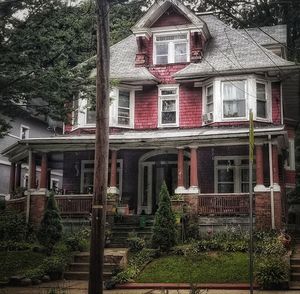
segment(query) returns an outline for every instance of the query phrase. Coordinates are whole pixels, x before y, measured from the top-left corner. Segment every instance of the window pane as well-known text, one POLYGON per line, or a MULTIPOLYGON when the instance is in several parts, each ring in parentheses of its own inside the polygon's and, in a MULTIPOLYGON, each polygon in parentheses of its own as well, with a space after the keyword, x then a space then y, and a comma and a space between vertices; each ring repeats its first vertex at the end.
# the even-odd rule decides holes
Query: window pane
POLYGON ((73 113, 73 125, 78 125, 78 110, 75 110, 73 113))
POLYGON ((119 91, 119 107, 128 107, 129 109, 130 105, 129 105, 130 103, 130 92, 124 91, 119 91))
POLYGON ((266 118, 266 103, 265 101, 261 101, 257 100, 257 116, 262 118, 266 118))
POLYGON ((165 124, 176 123, 176 112, 162 112, 162 124, 165 124))
POLYGON ((236 100, 245 99, 245 81, 232 81, 228 82, 223 82, 223 100, 236 100))
POLYGON ((218 182, 232 182, 234 181, 233 174, 233 169, 219 169, 218 172, 218 182))
POLYGON ((118 117, 118 124, 121 125, 129 125, 130 123, 130 122, 129 118, 122 117, 118 117))
POLYGON ((156 59, 156 63, 159 64, 167 64, 168 62, 168 56, 157 56, 156 59))
POLYGON ((160 36, 156 36, 156 41, 164 41, 181 40, 186 40, 187 38, 187 34, 179 34, 175 35, 168 35, 160 36))
POLYGON ((223 104, 223 114, 225 118, 228 117, 245 117, 245 100, 236 100, 232 101, 224 101, 223 104))
POLYGON ((210 113, 208 112, 213 112, 213 104, 212 103, 208 105, 207 106, 207 112, 210 113))
POLYGON ((242 182, 249 182, 249 170, 247 169, 242 169, 241 172, 241 178, 242 182))
POLYGON ((234 160, 218 160, 218 165, 223 165, 228 166, 229 165, 233 166, 234 164, 234 160))
POLYGON ((228 184, 220 183, 222 184, 218 184, 218 193, 234 193, 234 184, 228 184))
POLYGON ((187 44, 185 43, 183 44, 175 44, 175 62, 186 62, 187 60, 187 44))
POLYGON ((119 108, 118 111, 118 116, 123 117, 129 118, 130 114, 130 110, 127 108, 119 108))
POLYGON ((249 193, 249 183, 243 183, 241 188, 241 192, 244 193, 249 193))
POLYGON ((176 101, 174 100, 163 100, 162 103, 162 111, 165 112, 176 111, 176 101))
POLYGON ((177 91, 176 89, 169 89, 165 90, 161 90, 161 95, 176 95, 177 91))
POLYGON ((256 84, 257 95, 257 99, 262 100, 266 100, 266 97, 265 84, 259 83, 256 84))
POLYGON ((168 55, 168 43, 163 43, 159 44, 156 44, 156 54, 159 55, 168 55))
POLYGON ((96 111, 91 110, 87 109, 87 124, 94 124, 96 120, 96 111))

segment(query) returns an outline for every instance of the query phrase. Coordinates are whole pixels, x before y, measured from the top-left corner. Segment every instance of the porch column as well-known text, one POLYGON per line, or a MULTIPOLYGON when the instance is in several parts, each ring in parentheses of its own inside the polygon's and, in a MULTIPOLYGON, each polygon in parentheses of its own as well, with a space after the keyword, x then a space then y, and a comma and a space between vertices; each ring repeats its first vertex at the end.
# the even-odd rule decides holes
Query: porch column
POLYGON ((11 196, 14 191, 15 189, 15 178, 16 168, 16 164, 13 162, 11 162, 10 175, 10 177, 9 192, 11 196))
POLYGON ((35 153, 31 153, 31 155, 29 165, 30 172, 29 173, 30 177, 29 185, 29 189, 36 189, 36 158, 35 153))
POLYGON ((256 185, 254 189, 255 192, 261 191, 265 191, 266 189, 266 187, 264 185, 264 175, 263 156, 263 144, 259 144, 255 146, 256 158, 256 185))
POLYGON ((111 149, 111 161, 110 178, 110 186, 108 190, 108 193, 115 194, 119 194, 119 191, 117 187, 117 149, 111 149))
POLYGON ((19 188, 21 185, 21 171, 22 165, 21 163, 17 163, 16 168, 15 183, 15 188, 19 188))
POLYGON ((185 187, 184 186, 184 148, 182 147, 178 147, 178 163, 177 161, 178 175, 177 173, 178 178, 177 189, 176 187, 175 193, 178 194, 185 193, 186 191, 185 187))
POLYGON ((41 167, 40 178, 40 189, 47 189, 47 168, 48 164, 47 159, 47 155, 48 154, 44 153, 42 155, 41 167))
POLYGON ((273 174, 273 185, 275 186, 279 186, 279 175, 278 158, 278 149, 277 144, 272 144, 272 156, 273 174))
POLYGON ((189 192, 192 193, 200 193, 200 190, 198 185, 198 181, 197 162, 197 152, 198 146, 191 146, 190 149, 190 185, 189 192))

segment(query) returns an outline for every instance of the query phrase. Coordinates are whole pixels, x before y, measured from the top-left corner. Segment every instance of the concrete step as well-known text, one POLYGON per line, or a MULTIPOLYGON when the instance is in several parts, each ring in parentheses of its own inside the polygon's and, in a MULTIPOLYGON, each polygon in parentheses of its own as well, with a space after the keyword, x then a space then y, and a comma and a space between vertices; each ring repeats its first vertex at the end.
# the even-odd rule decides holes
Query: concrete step
POLYGON ((300 265, 291 265, 291 270, 290 268, 291 272, 292 273, 300 273, 300 265))
MULTIPOLYGON (((69 271, 64 273, 64 278, 67 280, 88 280, 89 278, 89 272, 73 272, 69 271)), ((112 276, 112 272, 105 272, 103 273, 104 279, 108 279, 112 276)))
POLYGON ((291 275, 291 281, 299 281, 300 283, 300 273, 296 273, 292 272, 291 275))
POLYGON ((292 290, 300 290, 300 282, 296 281, 293 281, 289 283, 289 289, 292 290))
MULTIPOLYGON (((72 263, 70 264, 69 265, 69 271, 72 272, 88 272, 89 270, 89 263, 72 263)), ((114 263, 104 263, 104 271, 106 272, 110 272, 112 271, 118 267, 118 265, 114 263)))
POLYGON ((290 264, 293 265, 300 265, 300 258, 292 257, 290 260, 290 264))
MULTIPOLYGON (((89 263, 90 261, 90 256, 88 252, 81 252, 83 253, 75 254, 74 257, 74 263, 89 263)), ((113 263, 118 265, 121 260, 124 257, 120 255, 109 254, 105 253, 104 259, 104 263, 113 263)), ((118 246, 120 247, 113 247, 116 248, 122 248, 122 246, 118 246)))

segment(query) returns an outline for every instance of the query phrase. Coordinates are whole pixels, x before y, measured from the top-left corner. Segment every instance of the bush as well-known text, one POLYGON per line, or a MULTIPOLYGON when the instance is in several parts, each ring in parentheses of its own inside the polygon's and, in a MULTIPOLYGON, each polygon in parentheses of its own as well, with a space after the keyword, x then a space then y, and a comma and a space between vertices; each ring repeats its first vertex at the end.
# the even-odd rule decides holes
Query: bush
POLYGON ((145 240, 139 237, 138 237, 136 233, 132 232, 129 236, 127 240, 129 247, 130 251, 133 252, 137 252, 145 248, 146 244, 145 240))
POLYGON ((160 198, 159 206, 155 216, 153 231, 152 242, 152 248, 158 248, 163 251, 167 251, 168 250, 175 245, 177 236, 176 225, 176 220, 171 208, 171 204, 168 190, 165 181, 162 185, 159 198, 160 198))
POLYGON ((24 241, 19 242, 10 240, 6 241, 0 241, 0 251, 22 251, 26 250, 31 249, 33 245, 24 241))
POLYGON ((66 265, 66 261, 63 257, 59 256, 51 256, 44 260, 40 267, 40 270, 44 271, 45 274, 49 275, 52 280, 56 280, 62 278, 66 265))
POLYGON ((81 229, 75 233, 73 233, 68 235, 64 238, 64 242, 68 247, 70 250, 71 251, 79 251, 81 252, 89 249, 90 231, 88 228, 83 228, 81 229))
POLYGON ((62 228, 61 219, 56 203, 53 193, 50 193, 43 219, 42 218, 41 226, 38 232, 37 236, 39 241, 41 245, 45 246, 47 249, 50 255, 52 251, 55 244, 61 239, 62 235, 62 228))
POLYGON ((287 263, 283 261, 281 257, 273 257, 269 256, 267 257, 261 258, 257 265, 255 275, 256 281, 261 288, 266 289, 279 289, 282 287, 282 283, 288 281, 289 273, 288 267, 287 263))
POLYGON ((18 213, 12 210, 0 210, 0 241, 24 241, 28 239, 30 237, 31 229, 26 223, 25 217, 23 213, 18 213))

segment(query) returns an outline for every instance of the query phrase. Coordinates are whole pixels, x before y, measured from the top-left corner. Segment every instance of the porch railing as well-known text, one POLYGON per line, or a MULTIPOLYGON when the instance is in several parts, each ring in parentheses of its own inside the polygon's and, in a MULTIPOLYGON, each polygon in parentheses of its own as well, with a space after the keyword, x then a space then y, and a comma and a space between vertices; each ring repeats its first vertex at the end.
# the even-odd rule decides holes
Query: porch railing
POLYGON ((26 197, 20 197, 22 198, 11 199, 6 202, 7 209, 8 208, 14 210, 18 212, 25 212, 26 208, 26 197))
POLYGON ((62 216, 64 217, 68 216, 77 217, 75 216, 82 217, 87 217, 89 216, 91 212, 92 202, 92 195, 62 195, 58 196, 55 196, 56 202, 62 216))
POLYGON ((247 192, 242 194, 200 194, 199 196, 198 211, 200 215, 210 215, 227 216, 245 215, 249 214, 250 202, 249 195, 247 192))

